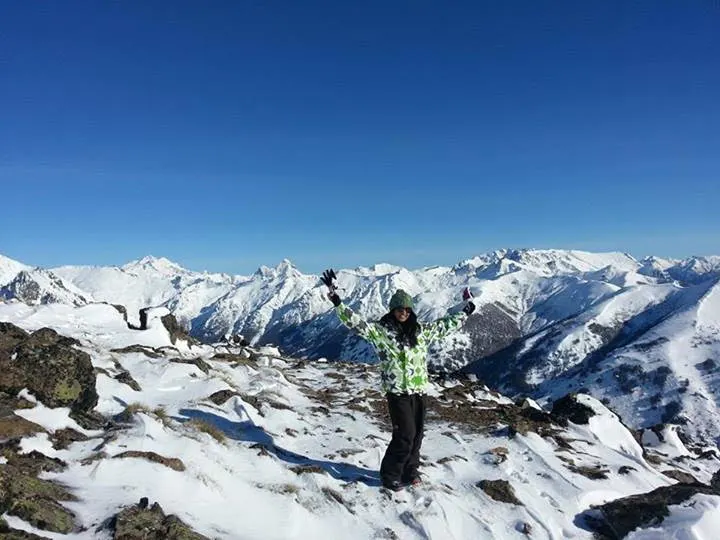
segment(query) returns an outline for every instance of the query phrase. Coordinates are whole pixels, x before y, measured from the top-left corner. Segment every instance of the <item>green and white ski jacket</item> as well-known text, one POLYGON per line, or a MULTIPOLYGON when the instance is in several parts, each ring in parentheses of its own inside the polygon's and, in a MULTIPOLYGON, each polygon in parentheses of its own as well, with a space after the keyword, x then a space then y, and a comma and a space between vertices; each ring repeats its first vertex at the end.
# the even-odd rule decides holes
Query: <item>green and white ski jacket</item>
POLYGON ((337 315, 343 324, 369 342, 376 351, 380 359, 381 379, 383 392, 397 394, 424 394, 429 381, 427 369, 427 352, 430 344, 445 337, 462 326, 468 316, 463 312, 447 316, 431 323, 421 325, 417 338, 417 346, 409 347, 400 344, 395 333, 390 329, 376 322, 369 322, 364 320, 342 302, 336 309, 337 315))

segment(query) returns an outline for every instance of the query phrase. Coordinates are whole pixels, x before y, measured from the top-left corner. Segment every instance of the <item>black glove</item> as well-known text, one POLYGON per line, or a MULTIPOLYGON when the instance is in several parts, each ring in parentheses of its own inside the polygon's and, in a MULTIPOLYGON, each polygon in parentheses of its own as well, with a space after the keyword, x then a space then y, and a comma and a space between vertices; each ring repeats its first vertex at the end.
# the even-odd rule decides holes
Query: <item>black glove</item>
POLYGON ((475 305, 472 301, 468 301, 463 309, 463 310, 468 316, 470 315, 475 311, 476 307, 475 305))
POLYGON ((321 278, 321 282, 326 286, 332 291, 334 291, 336 287, 333 281, 336 279, 336 275, 333 269, 329 269, 324 271, 321 278))
POLYGON ((324 271, 320 281, 329 289, 328 297, 336 307, 341 304, 341 300, 339 296, 336 292, 336 286, 334 281, 337 277, 333 269, 329 269, 324 271))

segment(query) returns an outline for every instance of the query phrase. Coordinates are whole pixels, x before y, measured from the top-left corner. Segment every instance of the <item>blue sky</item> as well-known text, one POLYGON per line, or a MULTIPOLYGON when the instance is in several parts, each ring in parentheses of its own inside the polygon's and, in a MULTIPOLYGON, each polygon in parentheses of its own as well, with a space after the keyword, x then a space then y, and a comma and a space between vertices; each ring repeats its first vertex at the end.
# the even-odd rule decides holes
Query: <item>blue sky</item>
POLYGON ((288 257, 306 272, 387 262, 413 267, 452 263, 485 251, 503 247, 574 248, 679 257, 720 252, 720 10, 714 2, 518 1, 504 2, 178 2, 3 2, 0 48, 0 253, 33 265, 121 264, 148 254, 167 257, 193 269, 245 273, 288 257))

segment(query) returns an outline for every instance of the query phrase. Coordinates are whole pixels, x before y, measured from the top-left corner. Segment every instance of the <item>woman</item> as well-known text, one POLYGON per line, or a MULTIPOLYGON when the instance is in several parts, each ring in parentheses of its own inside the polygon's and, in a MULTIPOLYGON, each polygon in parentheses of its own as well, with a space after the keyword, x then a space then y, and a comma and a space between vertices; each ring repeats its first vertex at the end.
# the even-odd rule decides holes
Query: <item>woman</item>
POLYGON ((369 342, 375 348, 380 360, 382 388, 386 395, 393 428, 392 438, 381 464, 380 473, 383 486, 395 492, 408 485, 417 485, 420 481, 419 472, 420 454, 426 410, 426 388, 428 384, 427 353, 429 344, 446 336, 460 327, 475 308, 469 289, 463 290, 463 299, 467 303, 461 312, 424 325, 419 324, 413 309, 413 301, 410 295, 400 288, 391 298, 388 313, 377 322, 366 322, 341 301, 333 282, 335 275, 331 269, 323 273, 322 281, 330 290, 328 297, 335 305, 337 314, 343 324, 369 342))

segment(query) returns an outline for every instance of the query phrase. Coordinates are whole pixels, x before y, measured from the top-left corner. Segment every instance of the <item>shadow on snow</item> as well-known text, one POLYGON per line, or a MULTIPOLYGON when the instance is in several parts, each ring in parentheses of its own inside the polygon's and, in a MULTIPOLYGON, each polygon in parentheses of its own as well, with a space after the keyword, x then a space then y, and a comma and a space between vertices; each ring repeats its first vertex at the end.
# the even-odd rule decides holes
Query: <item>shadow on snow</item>
POLYGON ((270 453, 288 464, 318 467, 322 469, 335 479, 351 482, 358 482, 378 488, 381 484, 378 472, 356 466, 352 464, 313 459, 287 450, 276 445, 272 437, 250 420, 235 422, 211 413, 195 409, 182 409, 178 412, 185 418, 174 418, 182 423, 191 420, 199 420, 210 424, 222 431, 227 438, 260 446, 270 453))

